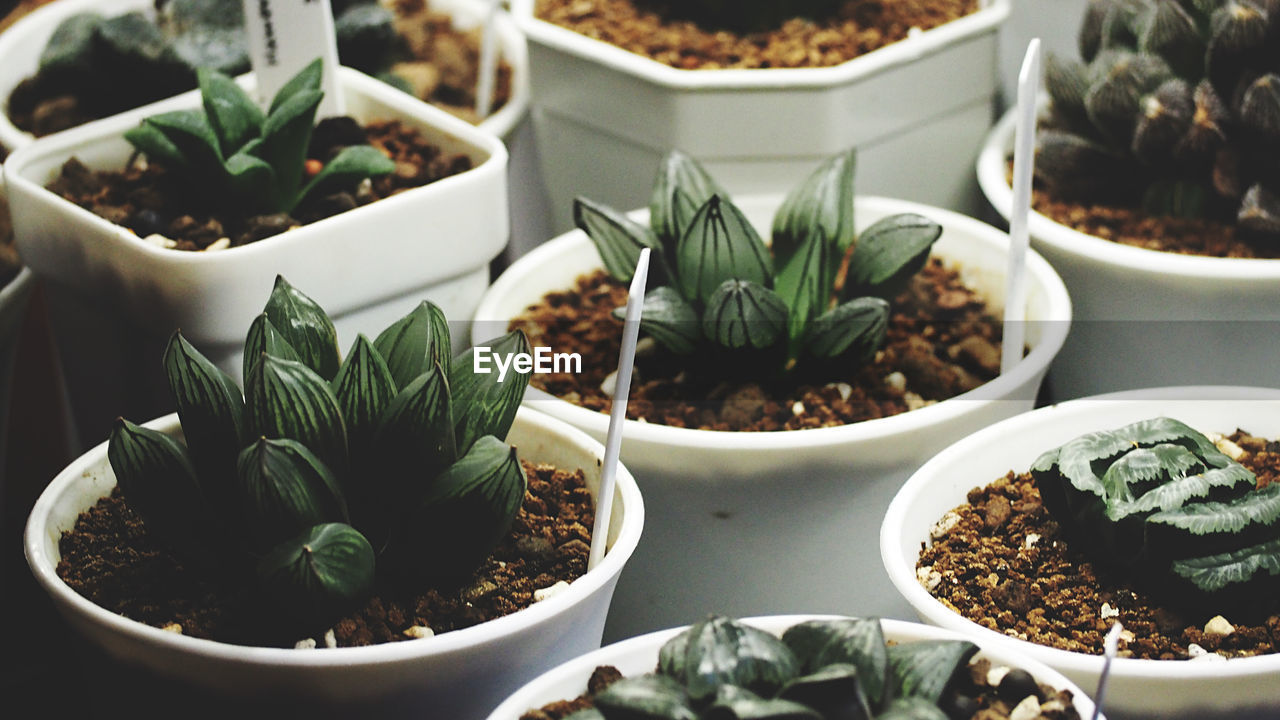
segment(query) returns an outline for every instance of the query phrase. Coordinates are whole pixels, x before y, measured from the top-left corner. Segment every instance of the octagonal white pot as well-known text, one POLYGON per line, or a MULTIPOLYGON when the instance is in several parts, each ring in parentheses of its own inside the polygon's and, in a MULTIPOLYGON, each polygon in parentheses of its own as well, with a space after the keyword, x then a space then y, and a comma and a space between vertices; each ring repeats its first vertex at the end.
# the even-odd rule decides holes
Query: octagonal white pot
MULTIPOLYGON (((1160 385, 1231 384, 1280 385, 1280 365, 1273 360, 1280 352, 1280 260, 1199 257, 1156 251, 1124 245, 1076 231, 1033 211, 1028 224, 1032 244, 1063 278, 1074 302, 1075 320, 1067 341, 1049 373, 1049 387, 1054 398, 1061 400, 1126 389, 1160 385)), ((1008 219, 1013 197, 1005 176, 1006 158, 1011 151, 1015 120, 1012 112, 1003 117, 986 141, 977 165, 980 186, 993 207, 1008 219)))
MULTIPOLYGON (((1101 657, 1055 649, 1020 640, 971 622, 933 598, 917 581, 915 569, 922 543, 928 543, 930 528, 950 509, 965 503, 968 490, 988 484, 1011 470, 1023 473, 1040 454, 1088 432, 1119 427, 1135 421, 1163 415, 1178 419, 1203 432, 1231 433, 1238 427, 1268 438, 1280 437, 1280 390, 1248 387, 1185 386, 1132 391, 1070 401, 1004 420, 954 443, 927 462, 904 484, 885 515, 880 537, 882 560, 895 587, 909 601, 921 620, 963 633, 978 642, 1017 651, 1046 664, 1082 686, 1095 688, 1103 662, 1101 657)), ((1219 662, 1146 660, 1119 658, 1114 661, 1106 699, 1108 714, 1115 720, 1144 718, 1181 719, 1273 718, 1280 714, 1280 654, 1219 662)))
MULTIPOLYGON (((632 676, 654 671, 657 665, 659 650, 663 644, 687 628, 675 628, 655 632, 613 644, 563 664, 531 681, 508 698, 489 716, 487 720, 517 720, 526 712, 554 701, 576 698, 586 691, 588 680, 595 668, 602 665, 616 666, 624 676, 632 676)), ((1015 651, 979 642, 980 650, 976 657, 990 660, 993 664, 1024 669, 1039 681, 1059 689, 1067 689, 1073 694, 1074 706, 1081 718, 1087 720, 1093 717, 1094 704, 1080 688, 1054 670, 1015 651)), ((951 632, 919 624, 887 619, 880 622, 887 641, 901 643, 931 640, 970 639, 951 632)), ((811 620, 835 619, 828 615, 783 615, 743 619, 746 623, 779 635, 792 625, 811 620)))
MULTIPOLYGON (((641 537, 644 511, 639 491, 627 469, 619 467, 606 553, 600 563, 562 591, 523 610, 475 626, 423 639, 363 647, 307 650, 239 646, 170 633, 105 610, 70 589, 55 573, 60 535, 73 527, 78 514, 112 491, 116 482, 106 458, 106 442, 74 461, 56 477, 34 505, 25 533, 25 551, 32 573, 72 628, 109 657, 139 676, 206 694, 216 703, 246 710, 265 707, 281 708, 299 716, 317 712, 349 717, 380 717, 396 715, 474 720, 482 717, 514 689, 538 673, 599 646, 606 613, 617 578, 641 537)), ((583 470, 592 496, 598 494, 603 448, 586 435, 546 415, 522 407, 507 438, 524 459, 583 470)), ((175 414, 146 424, 169 435, 181 433, 175 414)))
POLYGON ((972 212, 980 206, 970 167, 975 150, 991 122, 997 87, 997 32, 1009 14, 1010 0, 984 0, 979 11, 833 67, 806 69, 680 70, 534 17, 534 0, 513 0, 513 15, 529 39, 534 129, 554 225, 559 232, 571 228, 571 199, 589 190, 592 198, 617 207, 634 207, 647 201, 651 180, 668 149, 677 148, 695 157, 734 194, 785 191, 804 178, 819 161, 851 147, 859 149, 860 190, 972 212))
MULTIPOLYGON (((1072 312, 1064 287, 1045 262, 1034 254, 1028 257, 1028 343, 1033 349, 1010 373, 956 398, 896 416, 837 427, 784 432, 723 432, 685 429, 626 420, 621 454, 646 492, 650 531, 622 580, 605 635, 609 640, 694 621, 711 608, 737 617, 772 612, 816 611, 904 617, 910 610, 889 586, 875 555, 876 531, 889 500, 912 470, 950 442, 996 420, 1030 409, 1046 368, 1064 339, 1072 312)), ((543 245, 513 264, 487 292, 474 318, 474 343, 504 331, 508 321, 548 292, 571 288, 577 276, 602 267, 599 256, 587 235, 576 229, 543 245)), ((1008 237, 988 225, 954 213, 899 200, 863 196, 856 201, 856 222, 860 229, 886 215, 913 211, 933 218, 945 227, 934 253, 960 268, 963 278, 1001 308, 1008 237)), ((525 403, 567 421, 599 439, 604 437, 609 417, 530 388, 525 403)), ((740 196, 735 202, 765 235, 782 195, 740 196)), ((645 211, 632 216, 646 222, 645 211)))

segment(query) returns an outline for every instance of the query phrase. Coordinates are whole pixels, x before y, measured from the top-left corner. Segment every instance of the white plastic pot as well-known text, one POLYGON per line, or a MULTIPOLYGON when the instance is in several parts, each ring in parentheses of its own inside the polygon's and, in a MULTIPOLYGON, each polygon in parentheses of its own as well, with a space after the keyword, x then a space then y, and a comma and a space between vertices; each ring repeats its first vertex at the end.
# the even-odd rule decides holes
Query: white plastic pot
MULTIPOLYGON (((1200 257, 1161 252, 1124 245, 1073 230, 1033 211, 1028 222, 1032 244, 1063 278, 1074 302, 1075 321, 1068 339, 1050 371, 1049 386, 1054 399, 1062 400, 1119 390, 1160 385, 1215 384, 1280 385, 1280 365, 1273 360, 1280 352, 1280 260, 1200 257)), ((1006 159, 1011 151, 1015 117, 1006 115, 988 137, 977 165, 980 186, 993 207, 1008 219, 1012 205, 1012 193, 1005 177, 1006 159)))
POLYGON ((647 201, 650 183, 664 154, 675 147, 697 158, 732 194, 778 192, 794 186, 822 159, 857 146, 861 192, 905 198, 962 211, 976 211, 980 203, 971 178, 973 152, 991 123, 997 87, 997 32, 1009 13, 1010 0, 988 0, 979 11, 833 67, 808 69, 680 70, 533 17, 534 0, 513 0, 513 15, 529 40, 534 127, 543 175, 557 231, 571 228, 571 200, 580 193, 616 207, 634 207, 647 201))
MULTIPOLYGON (((1028 256, 1028 343, 1033 349, 1009 374, 953 399, 892 417, 837 427, 784 432, 717 432, 626 421, 621 454, 643 486, 649 510, 649 532, 620 585, 605 636, 615 639, 694 621, 711 609, 738 617, 771 612, 815 611, 884 616, 907 616, 909 609, 888 585, 875 555, 876 532, 886 506, 904 479, 937 450, 980 427, 1031 408, 1045 370, 1065 337, 1071 313, 1064 287, 1042 258, 1028 256)), ((544 244, 512 265, 495 283, 480 304, 473 327, 473 342, 497 335, 517 315, 548 292, 569 289, 579 275, 602 267, 599 255, 586 235, 576 230, 544 244)), ((1001 308, 1008 237, 984 223, 953 213, 898 200, 862 196, 856 202, 856 223, 860 229, 887 215, 911 211, 931 217, 945 227, 934 253, 959 267, 965 280, 1001 308)), ((566 421, 603 439, 609 417, 531 389, 524 402, 566 421)), ((782 195, 738 197, 736 203, 765 235, 782 195)), ((648 215, 639 210, 632 217, 645 222, 648 215)))
MULTIPOLYGON (((21 81, 35 74, 40 55, 56 27, 66 18, 79 13, 93 11, 111 16, 139 10, 154 15, 154 0, 60 0, 39 7, 23 17, 0 36, 0 106, 5 106, 12 91, 21 81)), ((528 55, 526 41, 508 14, 499 12, 496 22, 502 57, 512 66, 513 78, 512 95, 509 102, 482 122, 478 127, 505 139, 527 112, 529 104, 528 55)), ((487 3, 476 0, 431 0, 430 5, 455 15, 455 27, 469 29, 482 24, 487 3)), ((0 146, 13 150, 35 140, 31 135, 13 125, 6 112, 0 112, 0 146)))
POLYGON ((106 422, 122 412, 144 417, 170 408, 158 371, 158 347, 177 328, 223 370, 239 378, 244 333, 263 307, 278 273, 316 299, 332 316, 343 348, 360 332, 376 333, 425 299, 431 299, 455 320, 453 333, 458 342, 467 338, 466 323, 488 284, 488 263, 503 249, 508 237, 505 148, 495 137, 361 73, 343 67, 340 75, 349 113, 360 119, 398 118, 418 128, 445 152, 469 155, 473 169, 255 243, 213 252, 185 252, 160 248, 43 188, 72 155, 94 169, 122 167, 133 150, 122 135, 150 114, 199 104, 196 91, 60 133, 12 152, 4 166, 16 242, 26 264, 49 285, 52 318, 82 441, 87 445, 105 437, 106 422))
MULTIPOLYGON (((586 691, 588 679, 595 668, 602 665, 615 666, 626 677, 653 671, 657 666, 658 652, 662 645, 685 627, 659 631, 613 644, 561 665, 531 681, 496 708, 487 720, 517 720, 526 712, 555 701, 575 698, 586 691)), ((1057 672, 1021 654, 983 642, 978 657, 989 659, 993 664, 1028 670, 1038 681, 1060 689, 1068 689, 1073 695, 1075 708, 1083 720, 1092 719, 1094 704, 1083 691, 1057 672)), ((886 619, 881 622, 886 641, 901 643, 929 640, 966 639, 957 634, 918 624, 886 619)), ((824 615, 792 615, 746 618, 744 622, 779 635, 791 626, 804 621, 832 618, 824 615)))
MULTIPOLYGON (((610 548, 600 563, 561 592, 520 611, 471 627, 420 640, 353 648, 297 650, 232 645, 170 633, 104 610, 72 590, 56 574, 60 534, 72 528, 78 515, 110 492, 116 483, 103 443, 76 460, 57 476, 35 504, 25 532, 25 551, 31 571, 71 626, 112 660, 157 683, 174 683, 210 694, 217 702, 244 701, 244 708, 279 707, 301 716, 314 711, 349 717, 385 717, 388 713, 466 720, 481 718, 516 687, 546 669, 599 647, 604 620, 616 580, 640 538, 644 512, 638 488, 626 468, 619 468, 608 538, 610 548)), ((603 448, 584 434, 547 416, 522 407, 508 437, 523 458, 583 470, 591 493, 598 493, 603 448)), ((147 425, 170 434, 181 432, 173 414, 147 425)))
MULTIPOLYGON (((928 543, 930 529, 947 511, 965 503, 968 490, 988 484, 1010 471, 1024 472, 1039 454, 1087 432, 1116 428, 1135 421, 1164 415, 1178 419, 1201 431, 1230 433, 1239 427, 1268 438, 1280 437, 1280 390, 1242 387, 1180 387, 1132 391, 1072 401, 1021 415, 980 430, 940 452, 909 479, 890 505, 881 530, 881 554, 892 583, 909 602, 922 620, 960 632, 985 645, 1014 649, 1051 667, 1085 688, 1095 688, 1103 662, 1102 657, 1055 649, 1020 640, 969 621, 937 601, 918 583, 915 570, 922 543, 928 543)), ((1111 718, 1275 718, 1280 711, 1280 654, 1215 662, 1146 660, 1119 658, 1113 662, 1106 701, 1111 718)))

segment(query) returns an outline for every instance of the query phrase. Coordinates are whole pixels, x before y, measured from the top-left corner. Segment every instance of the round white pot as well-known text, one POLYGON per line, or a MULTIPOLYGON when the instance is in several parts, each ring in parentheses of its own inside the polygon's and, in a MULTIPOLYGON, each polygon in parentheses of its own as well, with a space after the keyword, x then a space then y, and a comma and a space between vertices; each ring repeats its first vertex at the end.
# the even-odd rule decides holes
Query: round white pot
MULTIPOLYGON (((1075 307, 1075 321, 1068 339, 1049 373, 1049 386, 1055 399, 1082 397, 1105 392, 1158 385, 1223 384, 1280 385, 1280 366, 1273 361, 1280 351, 1280 260, 1214 258, 1172 254, 1124 245, 1073 230, 1033 211, 1028 222, 1033 247, 1046 258, 1066 283, 1075 307)), ((990 134, 977 163, 979 182, 991 205, 1008 219, 1013 196, 1005 176, 1005 159, 1011 151, 1015 117, 1008 113, 990 134)))
MULTIPOLYGON (((16 359, 20 330, 26 314, 27 304, 34 286, 34 276, 29 268, 23 267, 18 274, 0 289, 0 481, 3 481, 5 464, 7 459, 7 444, 14 364, 16 359)), ((4 491, 0 491, 0 516, 2 516, 4 491)))
POLYGON ((533 17, 534 0, 513 0, 513 15, 529 41, 534 126, 543 175, 557 231, 571 228, 571 200, 589 189, 593 199, 618 207, 634 207, 648 199, 650 181, 669 148, 677 148, 697 158, 734 194, 784 191, 803 179, 819 161, 853 146, 859 150, 860 187, 864 192, 906 198, 963 211, 976 211, 980 205, 970 171, 974 149, 990 126, 997 89, 997 33, 1010 11, 1010 0, 984 0, 979 11, 833 67, 808 69, 726 70, 702 71, 677 69, 533 17))
MULTIPOLYGON (((22 18, 0 36, 0 104, 5 106, 12 91, 22 80, 36 73, 40 54, 59 23, 75 14, 90 11, 112 14, 141 11, 154 15, 154 0, 61 0, 41 6, 22 18)), ((512 96, 509 102, 482 122, 478 127, 505 139, 525 115, 529 107, 528 54, 525 39, 509 15, 504 12, 498 15, 496 22, 502 57, 512 66, 513 78, 512 96)), ((470 29, 483 23, 486 3, 479 0, 432 0, 430 4, 454 15, 455 28, 470 29)), ((34 140, 31 135, 13 125, 6 112, 0 112, 0 145, 11 150, 24 146, 34 140)))
MULTIPOLYGON (((1163 415, 1181 420, 1199 430, 1229 433, 1239 427, 1268 438, 1280 437, 1280 390, 1238 387, 1187 387, 1124 392, 1067 402, 1011 418, 974 433, 937 454, 911 477, 891 503, 881 529, 881 552, 890 580, 924 621, 961 632, 981 643, 1015 649, 1056 669, 1083 687, 1095 688, 1103 662, 1101 657, 1050 648, 1013 638, 971 622, 934 599, 917 580, 915 569, 922 543, 929 542, 929 530, 947 511, 965 503, 968 490, 988 484, 1011 470, 1024 472, 1039 454, 1087 432, 1118 427, 1134 421, 1163 415)), ((1106 701, 1111 718, 1274 718, 1280 710, 1280 654, 1215 662, 1146 660, 1119 658, 1113 663, 1106 701)))
POLYGON ((469 155, 473 169, 253 244, 212 252, 184 252, 160 248, 43 188, 72 155, 94 168, 121 168, 133 150, 122 135, 149 114, 198 105, 196 91, 60 133, 14 151, 3 165, 18 251, 35 274, 48 281, 52 319, 83 448, 105 436, 108 421, 122 413, 145 417, 170 409, 155 350, 177 328, 223 370, 239 378, 244 332, 263 307, 278 273, 312 296, 331 314, 344 348, 360 332, 378 332, 427 297, 453 318, 455 341, 466 341, 466 324, 488 283, 488 263, 503 249, 508 237, 505 148, 497 138, 361 73, 343 67, 340 77, 349 113, 359 119, 398 118, 418 128, 445 152, 469 155))
MULTIPOLYGON (((712 609, 737 617, 774 612, 814 611, 904 617, 910 610, 887 584, 875 556, 876 530, 890 498, 910 472, 947 444, 991 422, 1030 409, 1047 365, 1064 340, 1071 313, 1064 287, 1042 258, 1028 256, 1028 342, 1033 350, 1010 373, 959 397, 897 416, 838 427, 786 432, 748 433, 705 431, 626 421, 621 454, 643 486, 648 501, 650 532, 621 582, 605 636, 614 639, 694 621, 712 609)), ((586 234, 576 230, 546 243, 511 266, 484 296, 473 324, 474 343, 504 331, 508 321, 548 292, 571 288, 576 277, 601 267, 600 257, 586 234)), ((941 223, 945 230, 934 251, 960 268, 965 279, 1001 308, 1008 237, 986 224, 957 214, 898 200, 862 196, 855 203, 859 229, 886 215, 916 211, 941 223)), ((571 423, 599 439, 605 436, 609 417, 531 389, 524 402, 571 423)), ((736 203, 765 235, 782 195, 738 197, 736 203)), ((648 215, 639 210, 632 216, 644 222, 648 215)))
MULTIPOLYGON (((625 677, 653 671, 657 666, 658 652, 662 644, 686 628, 675 628, 655 632, 613 644, 563 664, 531 681, 506 700, 489 716, 487 720, 518 720, 525 712, 555 701, 574 698, 585 692, 588 679, 595 668, 601 665, 616 666, 625 677)), ((1082 719, 1092 718, 1094 704, 1083 691, 1057 672, 1014 651, 979 642, 980 648, 978 658, 988 658, 993 664, 1025 669, 1039 681, 1060 689, 1070 690, 1074 697, 1074 706, 1082 719)), ((927 640, 968 639, 954 633, 918 624, 886 619, 881 622, 886 641, 904 643, 927 640)), ((824 615, 785 615, 748 618, 744 622, 779 635, 791 626, 804 621, 832 618, 824 615)))
MULTIPOLYGON (((104 610, 69 588, 55 573, 60 535, 74 526, 77 515, 111 492, 115 484, 104 442, 72 463, 57 476, 35 504, 25 532, 25 551, 32 573, 73 628, 113 659, 166 683, 173 682, 210 692, 221 700, 230 698, 303 711, 319 708, 326 712, 371 717, 390 712, 463 720, 480 718, 522 682, 559 663, 599 647, 604 620, 617 578, 638 543, 645 513, 637 485, 625 468, 619 467, 608 536, 609 550, 599 564, 562 591, 523 610, 468 628, 425 639, 356 648, 300 650, 237 646, 170 633, 104 610)), ((584 434, 540 413, 522 407, 508 437, 524 459, 583 469, 590 492, 598 493, 603 448, 584 434)), ((174 435, 181 432, 175 415, 148 422, 148 426, 174 435)))

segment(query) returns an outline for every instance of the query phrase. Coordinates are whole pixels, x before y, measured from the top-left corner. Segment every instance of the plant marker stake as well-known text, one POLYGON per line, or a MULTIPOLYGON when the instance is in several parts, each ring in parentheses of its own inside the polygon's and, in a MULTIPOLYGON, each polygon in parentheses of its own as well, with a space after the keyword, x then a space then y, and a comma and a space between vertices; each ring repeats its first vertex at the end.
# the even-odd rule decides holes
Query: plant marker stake
POLYGON ((266 105, 286 82, 319 56, 323 63, 321 90, 325 93, 316 116, 325 117, 345 114, 345 105, 336 75, 339 65, 334 21, 329 0, 243 0, 243 4, 251 63, 257 79, 257 93, 259 104, 266 105))
POLYGON ((1026 258, 1029 244, 1027 221, 1030 208, 1032 176, 1034 162, 1036 99, 1041 71, 1040 40, 1036 38, 1030 41, 1019 75, 1013 181, 1013 202, 1010 223, 1010 247, 1006 280, 1005 306, 1003 326, 1001 373, 1006 375, 1021 359, 1025 342, 1026 258))
POLYGON ((490 114, 497 69, 497 40, 496 21, 500 0, 490 0, 483 27, 476 96, 476 113, 479 119, 483 120, 490 114))
POLYGON ((1121 623, 1117 621, 1108 632, 1104 641, 1104 663, 1095 695, 1095 708, 1091 720, 1097 720, 1100 716, 1112 662, 1117 655, 1119 638, 1123 628, 1121 623))
POLYGON ((606 439, 601 479, 588 562, 588 569, 595 567, 605 554, 618 462, 640 323, 647 281, 650 249, 646 248, 641 251, 629 292, 613 402, 606 439))

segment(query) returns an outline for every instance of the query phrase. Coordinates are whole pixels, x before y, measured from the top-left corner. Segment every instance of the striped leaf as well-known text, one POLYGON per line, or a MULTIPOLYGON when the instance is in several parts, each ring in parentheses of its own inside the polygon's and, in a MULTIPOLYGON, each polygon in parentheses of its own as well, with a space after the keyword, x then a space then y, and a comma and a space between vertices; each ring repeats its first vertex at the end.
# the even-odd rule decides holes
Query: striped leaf
POLYGON ((447 368, 452 358, 450 333, 445 315, 439 307, 428 301, 423 301, 415 309, 380 333, 374 341, 374 346, 385 360, 397 389, 405 388, 415 379, 437 364, 447 368))
POLYGON ((358 605, 372 592, 375 572, 375 556, 372 546, 356 529, 342 523, 329 523, 314 526, 279 544, 261 558, 257 566, 257 575, 260 583, 280 612, 280 619, 308 632, 321 632, 344 614, 358 605))
POLYGON ((707 302, 702 321, 703 331, 706 337, 728 348, 764 348, 773 345, 787 331, 787 306, 774 292, 754 282, 730 279, 724 281, 707 302))
POLYGON ((835 245, 841 253, 852 245, 856 237, 854 221, 854 182, 856 167, 856 150, 852 148, 826 160, 799 185, 790 191, 774 217, 772 231, 774 256, 781 265, 810 239, 819 235, 835 245))
POLYGON ((647 227, 630 219, 610 207, 579 197, 574 200, 573 214, 575 225, 589 236, 595 245, 607 272, 616 279, 627 284, 632 278, 642 250, 646 248, 651 249, 651 267, 657 268, 663 265, 662 246, 655 234, 647 227))
POLYGON ((952 677, 958 669, 967 665, 969 661, 978 651, 978 647, 970 642, 962 640, 938 640, 934 641, 918 641, 889 646, 887 652, 894 690, 890 696, 898 698, 917 697, 936 705, 940 700, 952 677))
POLYGON ((439 365, 435 365, 431 370, 420 375, 390 401, 377 431, 376 442, 377 454, 389 469, 403 477, 428 481, 456 461, 458 452, 455 442, 455 414, 447 378, 439 365))
POLYGON ((819 358, 831 358, 847 353, 855 363, 860 364, 871 358, 885 343, 890 307, 888 302, 878 297, 862 297, 843 303, 814 320, 807 334, 805 348, 819 358))
POLYGON ((235 81, 223 74, 206 68, 197 68, 196 75, 206 116, 219 142, 223 157, 229 158, 259 134, 264 117, 262 110, 235 81))
POLYGON ((245 438, 243 396, 241 390, 228 375, 220 370, 185 339, 179 330, 172 336, 163 355, 163 365, 183 430, 189 452, 205 495, 222 513, 234 508, 232 496, 235 473, 235 458, 243 446, 245 438))
MULTIPOLYGON (((675 289, 668 286, 661 286, 649 291, 644 298, 641 319, 641 330, 656 341, 676 354, 691 354, 703 337, 696 312, 675 289)), ((613 316, 625 321, 626 307, 613 310, 613 316)))
POLYGON ((1256 545, 1207 557, 1190 558, 1173 562, 1171 569, 1174 574, 1191 582, 1203 591, 1214 593, 1229 587, 1249 583, 1259 577, 1269 579, 1273 587, 1280 572, 1280 537, 1256 545))
MULTIPOLYGON (((458 356, 451 365, 449 373, 449 386, 454 410, 456 447, 459 455, 466 455, 477 439, 485 435, 505 438, 528 385, 530 372, 517 372, 513 363, 501 381, 499 372, 476 372, 474 365, 475 348, 471 348, 458 356)), ((478 346, 487 347, 494 356, 514 356, 520 354, 531 354, 531 349, 527 338, 522 331, 517 330, 478 346)))
POLYGON ((301 359, 292 346, 276 328, 265 313, 256 317, 248 330, 242 362, 242 377, 246 379, 253 375, 254 368, 264 355, 270 355, 280 359, 297 361, 301 359))
POLYGON ((707 302, 724 281, 732 279, 750 281, 767 288, 772 284, 773 268, 768 249, 741 211, 730 201, 714 194, 698 211, 680 239, 677 248, 677 288, 689 302, 707 302))
POLYGON ((348 520, 346 504, 332 471, 306 447, 294 440, 261 438, 241 452, 237 461, 241 508, 248 532, 255 547, 266 550, 316 524, 348 520))
MULTIPOLYGON (((825 310, 833 293, 832 287, 839 258, 835 254, 834 249, 820 229, 804 239, 785 260, 775 257, 782 265, 775 279, 775 292, 788 308, 788 325, 789 355, 793 357, 798 354, 798 346, 808 329, 811 320, 825 310)), ((775 234, 775 254, 777 245, 775 234)))
POLYGON ((849 264, 845 287, 846 299, 854 293, 890 299, 903 289, 909 278, 923 268, 933 245, 942 234, 942 227, 937 223, 920 215, 905 213, 882 219, 863 231, 849 264))
POLYGON ((695 159, 677 150, 672 150, 663 160, 653 187, 650 200, 650 220, 652 228, 666 250, 666 257, 674 257, 677 243, 701 206, 715 194, 728 198, 728 194, 695 159))
POLYGON ((375 434, 387 408, 396 394, 395 384, 386 363, 365 335, 359 334, 332 383, 334 394, 341 410, 347 432, 349 453, 353 468, 366 467, 375 434))
POLYGON ((255 368, 255 372, 247 379, 245 400, 249 426, 254 435, 274 439, 283 438, 295 440, 306 446, 340 477, 344 476, 347 466, 346 432, 340 407, 328 383, 303 363, 275 358, 267 354, 255 368))
POLYGON ((296 352, 300 360, 326 380, 330 380, 336 375, 339 365, 339 352, 336 331, 330 319, 323 309, 309 297, 292 286, 281 275, 277 275, 274 288, 263 311, 271 323, 296 352))
POLYGON ((855 667, 860 687, 872 705, 879 707, 887 700, 886 693, 888 685, 888 660, 886 646, 880 621, 874 618, 844 618, 846 619, 806 621, 793 626, 782 635, 782 640, 800 659, 802 672, 812 673, 833 663, 855 667))

